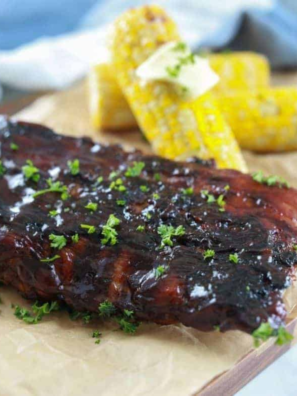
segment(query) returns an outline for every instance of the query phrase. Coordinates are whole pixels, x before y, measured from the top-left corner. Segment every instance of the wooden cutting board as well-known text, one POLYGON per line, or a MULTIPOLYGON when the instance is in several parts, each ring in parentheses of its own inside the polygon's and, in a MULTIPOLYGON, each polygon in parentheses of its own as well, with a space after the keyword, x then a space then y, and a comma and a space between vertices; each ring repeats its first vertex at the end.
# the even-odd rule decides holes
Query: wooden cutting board
MULTIPOLYGON (((150 152, 150 148, 141 135, 139 131, 130 131, 123 133, 106 133, 94 131, 89 123, 86 95, 84 82, 69 91, 43 97, 37 100, 34 104, 17 114, 17 118, 30 121, 42 123, 63 134, 75 136, 90 136, 95 140, 108 143, 120 143, 129 147, 136 147, 146 152, 150 152)), ((276 347, 270 341, 258 350, 249 350, 238 357, 236 364, 217 376, 212 378, 201 388, 193 393, 205 396, 232 395, 272 362, 294 345, 297 340, 297 308, 289 315, 287 329, 295 335, 295 339, 291 344, 281 347, 276 347)), ((293 185, 297 186, 297 153, 266 155, 257 155, 250 153, 244 153, 250 171, 262 170, 270 174, 278 174, 284 177, 293 185)), ((281 75, 274 78, 279 82, 288 84, 297 79, 296 75, 281 75)), ((37 391, 38 395, 48 394, 37 391)), ((187 392, 183 394, 194 394, 187 392)))

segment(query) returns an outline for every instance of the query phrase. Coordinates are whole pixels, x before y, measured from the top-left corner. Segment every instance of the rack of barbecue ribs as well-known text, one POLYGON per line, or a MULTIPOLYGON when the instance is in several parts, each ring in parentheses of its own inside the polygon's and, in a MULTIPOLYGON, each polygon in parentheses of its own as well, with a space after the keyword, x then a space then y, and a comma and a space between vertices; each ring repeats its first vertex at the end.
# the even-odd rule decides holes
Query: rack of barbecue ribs
POLYGON ((282 297, 284 291, 293 282, 297 255, 297 191, 289 187, 285 181, 276 177, 265 177, 260 173, 253 177, 234 170, 218 170, 213 162, 192 158, 185 162, 176 162, 156 156, 145 156, 139 151, 126 152, 119 146, 98 144, 87 138, 74 138, 62 136, 43 126, 22 122, 15 122, 3 117, 0 122, 1 162, 0 169, 0 281, 15 288, 27 299, 42 301, 59 301, 80 312, 98 312, 98 306, 103 302, 110 302, 119 313, 132 311, 137 320, 166 324, 180 323, 204 331, 238 329, 251 333, 263 323, 268 323, 276 330, 285 324, 286 311, 282 297))

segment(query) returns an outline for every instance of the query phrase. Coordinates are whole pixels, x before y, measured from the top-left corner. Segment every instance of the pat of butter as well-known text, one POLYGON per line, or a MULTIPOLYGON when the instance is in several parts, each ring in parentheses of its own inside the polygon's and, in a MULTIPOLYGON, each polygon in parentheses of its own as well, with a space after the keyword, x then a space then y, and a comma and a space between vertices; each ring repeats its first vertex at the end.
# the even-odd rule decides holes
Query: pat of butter
POLYGON ((192 98, 196 98, 208 91, 219 81, 219 77, 217 75, 211 68, 207 59, 192 54, 189 48, 183 43, 171 42, 162 46, 142 64, 136 69, 136 76, 146 81, 163 81, 178 85, 192 98))

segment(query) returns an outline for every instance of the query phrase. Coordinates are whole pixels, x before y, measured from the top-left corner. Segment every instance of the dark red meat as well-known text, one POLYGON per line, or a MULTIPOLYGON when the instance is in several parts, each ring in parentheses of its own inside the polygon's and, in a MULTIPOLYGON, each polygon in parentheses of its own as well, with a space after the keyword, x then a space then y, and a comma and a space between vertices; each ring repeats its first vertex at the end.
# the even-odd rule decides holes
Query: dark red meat
POLYGON ((132 309, 138 319, 164 324, 180 322, 198 329, 209 330, 218 325, 224 330, 236 328, 251 332, 268 319, 276 328, 284 323, 286 312, 282 298, 283 292, 292 282, 297 256, 294 246, 297 242, 297 192, 293 189, 266 186, 253 181, 252 177, 233 170, 218 170, 210 163, 197 160, 179 163, 152 156, 145 156, 137 151, 128 153, 118 146, 101 146, 88 139, 78 139, 61 136, 42 126, 24 123, 15 123, 2 118, 0 124, 1 159, 7 172, 0 179, 0 281, 17 289, 25 298, 44 300, 60 300, 79 311, 97 312, 99 303, 109 299, 119 310, 132 309), (118 242, 114 246, 101 244, 102 228, 111 213, 122 221, 118 227, 118 242), (67 186, 70 197, 63 202, 59 193, 48 193, 32 199, 33 192, 47 187, 46 181, 51 175, 67 186), (185 227, 185 235, 172 238, 173 246, 160 249, 161 237, 156 230, 161 224, 185 227), (37 183, 22 178, 22 167, 29 158, 40 171, 41 177, 37 183), (207 190, 216 198, 223 193, 226 202, 225 211, 221 212, 218 203, 209 203, 200 190, 207 190), (127 191, 111 190, 109 177, 112 171, 118 172, 127 191), (143 161, 145 166, 139 177, 125 177, 126 169, 135 162, 143 161), (50 246, 49 234, 64 235, 68 244, 60 250, 50 246), (80 173, 74 177, 68 170, 67 160, 80 160, 80 173), (94 225, 97 231, 90 235, 80 224, 94 225), (203 255, 208 248, 215 251, 214 259, 204 259, 203 255), (91 201, 99 206, 93 213, 84 207, 91 201), (40 260, 57 254, 61 256, 50 264, 40 260), (239 263, 230 262, 228 255, 238 253, 239 263), (156 268, 163 265, 166 269, 163 275, 156 277, 156 268), (181 190, 193 187, 193 195, 184 195, 181 190), (49 211, 57 209, 62 212, 56 217, 49 216, 49 211), (70 237, 79 233, 79 243, 73 243, 70 237), (118 199, 127 201, 125 206, 117 206, 118 199), (12 142, 20 147, 17 151, 11 149, 12 142), (139 225, 145 226, 144 232, 136 230, 139 225), (96 181, 100 175, 104 179, 99 185, 96 181), (143 185, 148 187, 148 191, 141 191, 143 185))

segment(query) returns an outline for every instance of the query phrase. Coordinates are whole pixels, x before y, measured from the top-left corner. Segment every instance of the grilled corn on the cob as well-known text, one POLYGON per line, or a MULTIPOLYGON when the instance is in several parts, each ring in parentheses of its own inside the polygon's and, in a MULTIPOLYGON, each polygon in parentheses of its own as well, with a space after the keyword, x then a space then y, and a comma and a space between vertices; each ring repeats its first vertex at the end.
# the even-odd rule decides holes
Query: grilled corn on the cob
MULTIPOLYGON (((241 147, 247 149, 261 152, 297 150, 297 88, 271 88, 241 91, 236 90, 217 96, 217 102, 222 112, 232 129, 241 147)), ((91 116, 95 127, 109 129, 121 129, 137 127, 137 122, 131 110, 114 77, 111 65, 102 64, 94 67, 90 77, 91 116)))
POLYGON ((170 84, 159 82, 144 82, 136 76, 136 69, 163 44, 173 41, 181 41, 175 24, 159 6, 145 6, 127 11, 115 22, 113 35, 111 39, 111 50, 112 62, 118 82, 143 132, 152 145, 156 153, 169 158, 183 158, 187 156, 196 155, 203 158, 215 158, 220 167, 247 170, 239 148, 231 130, 220 113, 211 95, 207 93, 194 100, 188 100, 170 84))
MULTIPOLYGON (((116 81, 114 72, 111 64, 99 64, 94 66, 89 75, 89 86, 90 108, 91 119, 95 128, 124 130, 128 128, 137 127, 137 122, 121 90, 116 81)), ((213 54, 207 55, 211 66, 220 77, 220 81, 212 90, 211 92, 219 95, 230 92, 230 90, 256 89, 268 87, 270 71, 268 62, 264 56, 249 52, 238 52, 231 54, 213 54)))
POLYGON ((233 52, 235 53, 211 54, 207 56, 210 62, 211 68, 219 75, 220 79, 219 83, 214 87, 212 92, 216 94, 224 94, 234 90, 253 90, 267 88, 270 82, 270 70, 268 61, 264 56, 250 52, 233 52))
POLYGON ((243 148, 261 152, 297 150, 297 88, 286 88, 271 88, 260 90, 256 92, 246 91, 232 93, 217 98, 219 106, 227 121, 232 128, 239 143, 243 148))

